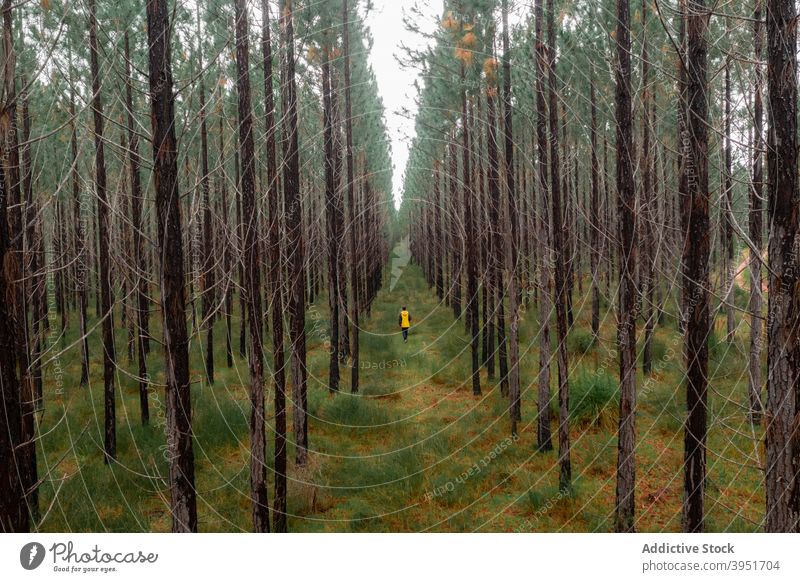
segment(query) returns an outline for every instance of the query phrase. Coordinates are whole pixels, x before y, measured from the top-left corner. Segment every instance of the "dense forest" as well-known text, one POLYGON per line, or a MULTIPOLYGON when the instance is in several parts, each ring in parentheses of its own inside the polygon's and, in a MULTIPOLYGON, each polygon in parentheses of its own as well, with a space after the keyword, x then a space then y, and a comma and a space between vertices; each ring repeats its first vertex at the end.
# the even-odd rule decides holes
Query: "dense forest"
POLYGON ((685 531, 800 532, 800 317, 796 3, 792 0, 414 0, 396 25, 421 42, 404 44, 393 62, 374 62, 370 17, 379 0, 2 1, 2 68, 0 99, 0 385, 0 531, 685 531), (413 92, 407 165, 399 169, 383 96, 390 90, 413 92), (414 87, 381 87, 376 67, 415 70, 414 87), (402 340, 397 315, 407 307, 412 316, 407 344, 402 340))

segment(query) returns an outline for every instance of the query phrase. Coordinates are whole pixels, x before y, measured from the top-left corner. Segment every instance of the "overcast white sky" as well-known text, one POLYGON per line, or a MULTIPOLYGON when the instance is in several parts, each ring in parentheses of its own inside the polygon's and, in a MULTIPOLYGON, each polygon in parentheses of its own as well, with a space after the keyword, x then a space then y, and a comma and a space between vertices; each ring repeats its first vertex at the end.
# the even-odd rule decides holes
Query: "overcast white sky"
POLYGON ((425 16, 417 21, 421 29, 433 33, 443 9, 442 0, 374 0, 374 7, 366 21, 374 38, 374 44, 370 58, 370 62, 375 73, 386 110, 386 121, 391 140, 394 167, 393 178, 393 196, 398 207, 402 194, 402 179, 409 153, 410 144, 414 134, 414 122, 416 90, 413 85, 419 71, 400 67, 394 55, 401 55, 400 44, 415 48, 422 48, 428 43, 423 35, 409 33, 403 26, 403 13, 416 4, 425 16), (409 114, 403 114, 403 109, 409 109, 409 114))

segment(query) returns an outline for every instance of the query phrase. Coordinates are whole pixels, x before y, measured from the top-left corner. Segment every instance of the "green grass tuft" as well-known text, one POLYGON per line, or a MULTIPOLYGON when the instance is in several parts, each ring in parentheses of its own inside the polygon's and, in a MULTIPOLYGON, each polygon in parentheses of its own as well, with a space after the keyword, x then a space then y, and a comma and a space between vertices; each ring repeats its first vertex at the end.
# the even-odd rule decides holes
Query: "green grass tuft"
POLYGON ((577 328, 576 328, 569 332, 567 341, 570 352, 574 353, 585 354, 594 348, 596 340, 591 331, 577 328))
POLYGON ((619 398, 619 387, 617 381, 607 374, 595 373, 581 371, 577 377, 570 383, 570 420, 573 425, 581 426, 592 425, 608 428, 613 427, 616 417, 616 410, 619 398))
POLYGON ((326 422, 344 427, 359 428, 367 428, 385 424, 389 422, 389 415, 381 406, 364 397, 347 393, 340 393, 330 400, 322 409, 320 416, 326 422))

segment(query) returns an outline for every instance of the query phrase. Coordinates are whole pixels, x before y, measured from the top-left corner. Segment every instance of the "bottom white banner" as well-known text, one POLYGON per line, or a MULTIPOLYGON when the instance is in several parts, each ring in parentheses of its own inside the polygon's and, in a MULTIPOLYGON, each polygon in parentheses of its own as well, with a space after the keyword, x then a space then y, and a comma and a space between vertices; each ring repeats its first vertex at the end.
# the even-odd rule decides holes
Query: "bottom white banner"
POLYGON ((98 580, 131 581, 200 578, 233 581, 238 576, 258 576, 258 580, 323 580, 329 582, 453 580, 482 581, 513 576, 514 580, 537 580, 545 576, 568 576, 567 580, 638 580, 800 580, 797 535, 747 534, 414 534, 289 534, 285 535, 219 534, 178 535, 164 534, 7 534, 0 536, 0 580, 98 580))

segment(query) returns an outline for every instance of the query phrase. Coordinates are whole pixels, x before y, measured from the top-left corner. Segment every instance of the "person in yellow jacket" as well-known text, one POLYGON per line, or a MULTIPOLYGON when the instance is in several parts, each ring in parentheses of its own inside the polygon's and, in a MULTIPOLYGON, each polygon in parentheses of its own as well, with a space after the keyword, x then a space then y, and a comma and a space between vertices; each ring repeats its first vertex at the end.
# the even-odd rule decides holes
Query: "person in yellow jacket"
POLYGON ((403 337, 403 341, 407 343, 408 339, 408 334, 410 326, 411 318, 406 306, 404 305, 400 313, 399 318, 399 325, 400 325, 403 337))

